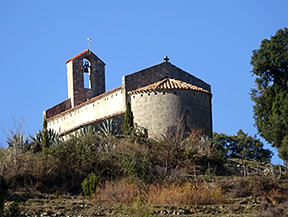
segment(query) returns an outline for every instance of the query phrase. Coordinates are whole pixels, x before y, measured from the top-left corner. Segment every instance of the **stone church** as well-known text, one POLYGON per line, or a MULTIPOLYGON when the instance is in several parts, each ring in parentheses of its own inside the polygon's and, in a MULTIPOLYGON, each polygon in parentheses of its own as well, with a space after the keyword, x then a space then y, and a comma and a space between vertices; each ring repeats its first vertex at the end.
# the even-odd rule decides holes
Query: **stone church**
POLYGON ((134 122, 139 126, 147 129, 149 138, 155 138, 165 134, 179 123, 185 125, 185 128, 197 128, 202 129, 206 135, 212 137, 212 125, 211 86, 203 81, 173 65, 169 61, 167 57, 164 58, 164 62, 128 75, 122 76, 122 85, 116 88, 106 92, 105 87, 105 63, 92 52, 88 49, 66 61, 67 69, 68 91, 68 99, 44 111, 44 115, 47 120, 48 127, 54 130, 61 136, 78 130, 88 125, 96 125, 106 119, 112 118, 123 124, 124 120, 124 116, 126 109, 126 101, 130 102, 132 111, 134 116, 134 122))

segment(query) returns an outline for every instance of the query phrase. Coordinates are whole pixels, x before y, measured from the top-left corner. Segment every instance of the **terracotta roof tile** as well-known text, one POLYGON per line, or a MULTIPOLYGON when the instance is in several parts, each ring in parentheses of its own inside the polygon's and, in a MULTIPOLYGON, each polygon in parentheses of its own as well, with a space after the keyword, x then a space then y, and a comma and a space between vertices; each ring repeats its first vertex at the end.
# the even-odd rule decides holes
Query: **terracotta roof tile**
POLYGON ((144 92, 156 90, 182 89, 183 90, 194 90, 203 92, 210 93, 210 92, 204 89, 191 84, 185 83, 187 82, 182 82, 182 81, 170 78, 166 78, 166 79, 160 81, 149 85, 144 87, 139 88, 128 92, 128 94, 130 94, 144 92))
POLYGON ((89 54, 90 56, 90 54, 94 56, 95 57, 105 65, 106 65, 103 61, 94 54, 91 50, 87 49, 86 50, 79 54, 71 58, 65 62, 66 64, 71 61, 89 52, 88 56, 89 54))
POLYGON ((71 58, 65 62, 66 64, 71 61, 75 59, 89 51, 89 49, 86 49, 86 50, 79 54, 71 58))

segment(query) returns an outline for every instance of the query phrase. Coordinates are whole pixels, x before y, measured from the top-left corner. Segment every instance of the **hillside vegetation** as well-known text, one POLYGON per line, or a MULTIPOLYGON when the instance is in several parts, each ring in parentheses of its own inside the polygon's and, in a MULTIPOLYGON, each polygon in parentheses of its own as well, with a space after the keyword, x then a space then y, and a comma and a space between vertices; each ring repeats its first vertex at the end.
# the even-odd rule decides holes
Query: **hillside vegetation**
POLYGON ((252 140, 243 132, 238 133, 242 140, 237 140, 237 136, 233 139, 222 134, 214 134, 214 141, 204 136, 200 130, 194 130, 188 133, 180 130, 170 135, 163 135, 160 139, 149 140, 141 129, 135 129, 127 136, 120 135, 106 125, 101 132, 89 128, 81 130, 78 134, 62 140, 49 131, 45 140, 49 141, 48 145, 42 146, 40 132, 31 139, 27 141, 20 136, 11 138, 8 148, 0 150, 0 175, 4 178, 0 190, 7 189, 4 180, 9 184, 9 195, 0 200, 0 204, 7 201, 19 201, 18 206, 10 202, 6 202, 6 216, 17 215, 22 212, 38 215, 45 213, 49 216, 66 213, 75 215, 81 213, 86 216, 109 215, 143 216, 171 214, 177 215, 181 214, 190 216, 239 214, 245 212, 255 216, 263 216, 281 212, 284 217, 288 211, 286 202, 288 186, 286 182, 286 173, 284 167, 269 165, 271 153, 264 150, 262 144, 255 145, 256 139, 252 140), (231 151, 234 146, 233 155, 231 151))

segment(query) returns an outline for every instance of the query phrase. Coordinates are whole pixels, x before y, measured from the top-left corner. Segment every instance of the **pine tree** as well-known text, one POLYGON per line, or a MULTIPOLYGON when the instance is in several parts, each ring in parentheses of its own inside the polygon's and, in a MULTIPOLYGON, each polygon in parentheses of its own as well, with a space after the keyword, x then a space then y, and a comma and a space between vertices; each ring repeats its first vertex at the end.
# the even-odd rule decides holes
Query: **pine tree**
POLYGON ((130 135, 133 129, 134 124, 133 123, 133 112, 131 110, 131 106, 129 102, 127 100, 126 109, 126 110, 124 118, 124 134, 126 135, 130 135))
POLYGON ((258 132, 263 138, 279 151, 279 155, 288 165, 288 154, 285 153, 288 149, 288 72, 288 51, 287 53, 288 45, 288 28, 277 30, 276 34, 269 39, 265 39, 262 41, 259 49, 253 51, 251 61, 253 76, 256 76, 255 80, 256 88, 251 89, 251 100, 255 103, 253 107, 255 124, 257 126, 258 132))

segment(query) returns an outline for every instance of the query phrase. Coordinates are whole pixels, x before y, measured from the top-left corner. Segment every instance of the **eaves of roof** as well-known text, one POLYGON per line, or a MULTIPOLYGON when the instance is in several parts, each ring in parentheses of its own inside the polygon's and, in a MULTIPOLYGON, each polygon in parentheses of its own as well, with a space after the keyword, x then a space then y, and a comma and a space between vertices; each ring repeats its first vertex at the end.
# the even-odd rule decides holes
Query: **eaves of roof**
POLYGON ((165 78, 165 79, 146 86, 128 92, 128 94, 133 94, 143 92, 148 92, 158 90, 171 90, 175 89, 188 90, 193 90, 207 93, 211 94, 210 92, 204 89, 188 83, 178 80, 170 78, 165 78))

